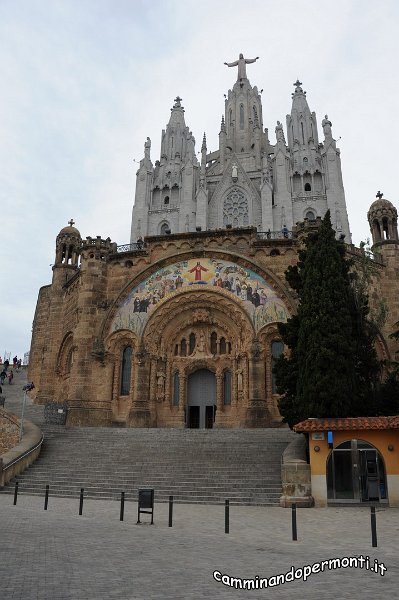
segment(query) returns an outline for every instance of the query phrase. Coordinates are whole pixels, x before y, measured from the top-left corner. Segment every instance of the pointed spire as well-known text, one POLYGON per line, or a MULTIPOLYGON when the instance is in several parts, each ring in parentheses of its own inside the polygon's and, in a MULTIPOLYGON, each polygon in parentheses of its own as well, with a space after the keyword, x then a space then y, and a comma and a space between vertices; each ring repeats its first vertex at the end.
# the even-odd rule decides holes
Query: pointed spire
POLYGON ((225 133, 226 131, 225 123, 224 119, 224 115, 222 115, 221 126, 221 127, 220 131, 225 133))
POLYGON ((204 131, 202 146, 201 148, 202 152, 204 149, 206 152, 207 147, 206 142, 206 135, 204 131))

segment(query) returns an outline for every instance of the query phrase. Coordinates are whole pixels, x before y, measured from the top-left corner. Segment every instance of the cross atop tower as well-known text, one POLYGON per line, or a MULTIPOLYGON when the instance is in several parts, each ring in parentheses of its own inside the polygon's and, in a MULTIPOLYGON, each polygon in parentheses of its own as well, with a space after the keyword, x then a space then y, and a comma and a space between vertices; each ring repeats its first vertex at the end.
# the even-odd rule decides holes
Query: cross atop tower
POLYGON ((71 219, 68 223, 72 228, 75 223, 72 218, 71 219))
POLYGON ((383 193, 379 191, 378 191, 376 195, 376 198, 381 199, 383 197, 383 193))
POLYGON ((300 80, 298 78, 294 84, 293 84, 295 87, 295 92, 298 92, 302 91, 301 85, 302 87, 302 82, 298 81, 300 80))
POLYGON ((179 107, 181 107, 181 103, 182 99, 181 97, 177 96, 174 100, 175 103, 174 108, 179 107))

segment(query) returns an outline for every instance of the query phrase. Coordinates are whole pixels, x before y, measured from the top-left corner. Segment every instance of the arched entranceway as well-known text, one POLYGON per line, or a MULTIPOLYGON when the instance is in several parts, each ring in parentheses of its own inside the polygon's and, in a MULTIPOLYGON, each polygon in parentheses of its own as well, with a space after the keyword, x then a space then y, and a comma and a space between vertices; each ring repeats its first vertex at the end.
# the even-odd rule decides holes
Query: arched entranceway
POLYGON ((216 381, 215 374, 211 371, 207 369, 199 369, 189 375, 187 385, 187 419, 186 423, 188 428, 212 428, 214 422, 216 406, 216 381))
POLYGON ((338 445, 331 453, 327 461, 327 494, 329 503, 339 502, 358 503, 387 501, 387 490, 385 469, 383 460, 379 451, 369 443, 362 440, 352 439, 338 445))

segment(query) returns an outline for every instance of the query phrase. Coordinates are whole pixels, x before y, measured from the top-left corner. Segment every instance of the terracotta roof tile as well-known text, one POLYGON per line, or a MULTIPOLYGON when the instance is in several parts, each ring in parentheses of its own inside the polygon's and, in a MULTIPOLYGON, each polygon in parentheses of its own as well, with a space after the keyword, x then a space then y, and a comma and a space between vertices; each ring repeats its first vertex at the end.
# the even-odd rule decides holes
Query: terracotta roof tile
POLYGON ((399 428, 399 416, 381 416, 379 417, 368 417, 346 418, 328 418, 314 419, 310 418, 299 423, 293 427, 294 431, 299 432, 305 432, 331 430, 355 430, 386 429, 394 429, 399 428))

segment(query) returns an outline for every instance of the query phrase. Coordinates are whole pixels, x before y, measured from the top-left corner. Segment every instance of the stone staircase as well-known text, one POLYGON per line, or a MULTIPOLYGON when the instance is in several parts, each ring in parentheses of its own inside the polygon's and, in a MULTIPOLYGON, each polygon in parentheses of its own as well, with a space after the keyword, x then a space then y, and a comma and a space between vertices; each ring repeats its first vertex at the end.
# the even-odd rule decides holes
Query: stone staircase
POLYGON ((294 435, 289 429, 239 429, 217 430, 167 429, 67 428, 60 426, 40 425, 45 437, 40 457, 27 471, 10 482, 1 492, 13 493, 15 481, 19 481, 19 492, 27 494, 44 495, 45 487, 49 483, 51 496, 78 497, 82 486, 85 491, 85 497, 103 499, 120 499, 120 491, 125 491, 126 500, 137 500, 138 488, 154 488, 156 502, 167 501, 170 494, 176 502, 195 503, 222 503, 227 498, 232 503, 251 505, 277 505, 281 494, 281 454, 294 435))

